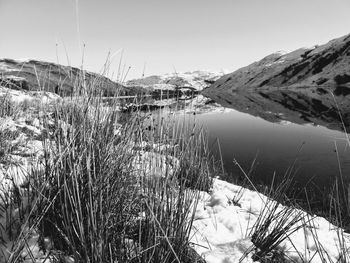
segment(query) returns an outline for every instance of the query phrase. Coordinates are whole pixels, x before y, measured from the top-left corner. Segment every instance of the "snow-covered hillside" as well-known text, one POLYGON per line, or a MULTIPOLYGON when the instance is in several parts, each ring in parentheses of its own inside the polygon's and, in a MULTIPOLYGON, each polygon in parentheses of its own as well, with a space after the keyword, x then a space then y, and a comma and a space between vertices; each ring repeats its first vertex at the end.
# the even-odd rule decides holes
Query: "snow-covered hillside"
POLYGON ((204 71, 192 71, 194 72, 176 73, 170 73, 162 75, 155 75, 143 78, 131 80, 125 84, 130 87, 135 86, 142 87, 151 90, 173 90, 176 88, 188 88, 197 90, 201 90, 207 87, 216 80, 224 74, 204 71))

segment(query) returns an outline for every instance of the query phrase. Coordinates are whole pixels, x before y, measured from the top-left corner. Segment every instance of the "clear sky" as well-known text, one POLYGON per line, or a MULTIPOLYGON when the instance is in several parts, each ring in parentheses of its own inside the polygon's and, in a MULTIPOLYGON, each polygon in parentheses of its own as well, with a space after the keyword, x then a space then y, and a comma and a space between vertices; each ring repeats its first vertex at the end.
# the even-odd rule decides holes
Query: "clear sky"
POLYGON ((350 33, 350 0, 123 0, 0 0, 0 58, 31 58, 80 66, 84 52, 84 68, 98 72, 102 67, 109 51, 115 55, 109 74, 117 71, 120 58, 123 49, 123 65, 132 66, 128 78, 140 77, 145 67, 145 75, 198 70, 231 71, 248 64, 278 50, 292 50, 302 47, 325 43, 329 40, 350 33), (85 49, 81 48, 85 43, 85 49))

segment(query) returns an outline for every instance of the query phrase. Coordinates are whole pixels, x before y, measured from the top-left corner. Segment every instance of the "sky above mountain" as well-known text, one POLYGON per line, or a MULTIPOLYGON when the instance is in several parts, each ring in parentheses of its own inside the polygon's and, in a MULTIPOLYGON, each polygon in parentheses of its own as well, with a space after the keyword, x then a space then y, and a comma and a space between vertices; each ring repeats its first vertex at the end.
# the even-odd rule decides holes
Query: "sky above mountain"
POLYGON ((145 76, 173 72, 181 72, 201 69, 215 71, 231 71, 257 60, 277 50, 290 50, 324 43, 334 38, 350 33, 350 0, 221 0, 98 0, 0 0, 0 21, 1 27, 0 50, 0 58, 11 58, 18 59, 31 58, 61 63, 80 67, 82 63, 85 69, 100 72, 110 51, 112 58, 108 75, 116 79, 118 71, 126 73, 131 66, 127 79, 141 77, 144 71, 145 76))

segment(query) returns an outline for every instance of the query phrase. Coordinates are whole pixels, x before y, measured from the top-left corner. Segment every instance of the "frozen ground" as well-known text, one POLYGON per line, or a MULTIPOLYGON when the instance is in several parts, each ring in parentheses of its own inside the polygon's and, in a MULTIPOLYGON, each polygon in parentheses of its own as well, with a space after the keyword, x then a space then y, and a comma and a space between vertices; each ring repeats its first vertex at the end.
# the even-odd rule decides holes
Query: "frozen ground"
POLYGON ((16 90, 10 89, 3 87, 0 86, 0 97, 6 97, 8 98, 15 103, 28 102, 34 101, 38 103, 48 103, 57 99, 60 99, 60 96, 54 93, 42 91, 32 91, 16 90))
MULTIPOLYGON (((7 262, 7 259, 11 257, 10 251, 13 251, 13 246, 16 246, 16 239, 11 238, 8 234, 10 228, 13 236, 21 235, 27 237, 27 246, 24 246, 21 254, 23 259, 28 259, 23 262, 29 262, 32 254, 38 259, 37 262, 43 262, 46 254, 39 250, 38 242, 38 235, 33 229, 25 228, 21 225, 27 217, 29 212, 29 204, 28 197, 25 186, 29 180, 28 176, 29 172, 34 170, 38 171, 43 167, 40 163, 43 153, 43 146, 40 138, 44 129, 43 123, 40 120, 40 115, 46 114, 42 112, 37 112, 37 114, 27 114, 23 116, 4 117, 0 117, 0 209, 1 213, 0 220, 0 262, 7 262), (16 194, 21 196, 21 207, 14 209, 6 203, 9 197, 16 194)), ((16 107, 26 107, 28 112, 33 108, 37 109, 38 104, 42 105, 59 99, 58 95, 47 92, 31 92, 12 90, 0 86, 0 103, 10 100, 14 108, 15 116, 17 111, 16 107)))
MULTIPOLYGON (((248 262, 253 262, 251 256, 257 249, 253 243, 251 238, 257 223, 257 219, 261 213, 266 213, 265 207, 271 207, 274 201, 259 193, 216 179, 214 183, 213 191, 209 194, 203 193, 197 208, 195 219, 192 230, 193 234, 192 242, 196 244, 194 249, 209 263, 223 263, 248 262)), ((300 229, 293 233, 287 238, 277 247, 278 251, 283 251, 289 262, 338 262, 341 250, 350 246, 350 235, 333 225, 323 218, 310 215, 298 209, 294 209, 289 219, 289 222, 294 216, 300 218, 300 221, 294 226, 300 229), (344 237, 343 244, 339 244, 339 236, 344 237), (322 256, 317 252, 323 250, 322 256)), ((271 233, 279 218, 269 226, 269 231, 266 235, 266 241, 271 233)), ((276 215, 281 211, 285 211, 286 207, 279 205, 275 213, 276 215)))

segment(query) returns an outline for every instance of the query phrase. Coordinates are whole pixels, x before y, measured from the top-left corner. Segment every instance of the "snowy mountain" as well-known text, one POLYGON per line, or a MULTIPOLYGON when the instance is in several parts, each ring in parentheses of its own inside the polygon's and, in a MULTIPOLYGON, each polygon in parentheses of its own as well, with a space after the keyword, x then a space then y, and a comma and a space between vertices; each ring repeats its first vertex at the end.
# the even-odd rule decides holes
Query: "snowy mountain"
POLYGON ((328 42, 327 44, 310 48, 302 48, 289 53, 279 52, 270 55, 257 62, 251 64, 232 73, 225 75, 214 83, 210 88, 211 91, 218 90, 226 91, 244 89, 256 89, 272 87, 293 87, 316 86, 328 86, 332 87, 345 84, 350 85, 350 34, 328 42))
POLYGON ((126 83, 127 86, 132 87, 141 87, 145 88, 149 90, 170 90, 187 88, 195 90, 201 90, 207 87, 224 74, 204 71, 194 71, 192 72, 179 73, 175 73, 160 75, 155 75, 143 78, 131 80, 126 83))
POLYGON ((60 65, 55 63, 33 60, 24 60, 0 59, 0 86, 7 88, 18 90, 28 90, 32 91, 39 90, 44 90, 54 92, 58 92, 62 95, 66 96, 71 94, 74 88, 93 87, 96 89, 101 89, 106 97, 118 93, 124 95, 132 95, 137 91, 125 87, 120 84, 113 81, 106 77, 99 74, 90 72, 73 67, 60 65))

